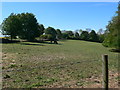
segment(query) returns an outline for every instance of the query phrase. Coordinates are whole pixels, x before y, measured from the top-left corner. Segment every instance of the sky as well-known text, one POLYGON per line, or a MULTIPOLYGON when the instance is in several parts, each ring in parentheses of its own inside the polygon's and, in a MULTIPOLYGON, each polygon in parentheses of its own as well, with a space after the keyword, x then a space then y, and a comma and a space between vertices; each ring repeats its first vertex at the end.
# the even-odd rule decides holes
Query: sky
POLYGON ((3 2, 119 2, 119 0, 0 0, 3 2))
POLYGON ((56 28, 54 29, 68 30, 72 30, 72 31, 81 29, 85 30, 86 28, 90 28, 96 31, 98 31, 100 28, 105 29, 106 29, 106 26, 108 23, 112 18, 112 17, 116 15, 115 12, 117 11, 117 7, 118 3, 116 2, 2 2, 2 18, 0 21, 1 22, 6 18, 12 13, 21 13, 25 12, 33 13, 36 17, 39 23, 44 25, 46 29, 49 26, 56 28))

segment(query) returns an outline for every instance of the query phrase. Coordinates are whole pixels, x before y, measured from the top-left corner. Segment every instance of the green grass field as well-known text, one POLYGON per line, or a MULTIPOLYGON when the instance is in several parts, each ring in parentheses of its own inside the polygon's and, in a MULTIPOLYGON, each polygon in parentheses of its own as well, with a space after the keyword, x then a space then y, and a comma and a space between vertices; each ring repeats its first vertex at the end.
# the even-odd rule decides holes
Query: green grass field
POLYGON ((90 42, 77 40, 66 40, 64 41, 59 41, 59 44, 38 43, 25 42, 17 43, 4 44, 2 45, 3 57, 3 88, 7 87, 16 88, 27 88, 42 87, 46 88, 47 87, 83 87, 88 85, 92 83, 100 83, 101 85, 101 81, 99 82, 94 82, 90 81, 86 82, 86 78, 92 78, 93 76, 97 78, 101 75, 102 75, 102 61, 101 59, 103 54, 108 54, 109 56, 109 70, 112 71, 117 71, 117 53, 109 52, 108 48, 103 47, 101 43, 90 42))

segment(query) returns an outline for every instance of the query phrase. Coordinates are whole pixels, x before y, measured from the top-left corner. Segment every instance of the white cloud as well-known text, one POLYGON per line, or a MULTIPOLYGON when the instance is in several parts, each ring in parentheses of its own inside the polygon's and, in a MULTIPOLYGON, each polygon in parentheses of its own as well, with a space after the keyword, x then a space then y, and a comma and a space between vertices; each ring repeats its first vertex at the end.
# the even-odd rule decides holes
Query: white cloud
POLYGON ((119 2, 119 0, 0 0, 3 2, 119 2))

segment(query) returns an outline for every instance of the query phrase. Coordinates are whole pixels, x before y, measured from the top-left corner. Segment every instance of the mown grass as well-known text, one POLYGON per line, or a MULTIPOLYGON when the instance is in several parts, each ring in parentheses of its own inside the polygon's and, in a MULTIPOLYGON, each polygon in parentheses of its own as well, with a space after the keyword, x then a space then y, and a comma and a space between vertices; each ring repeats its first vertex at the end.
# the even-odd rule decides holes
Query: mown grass
POLYGON ((68 40, 64 41, 59 41, 59 44, 38 43, 25 42, 6 44, 2 44, 3 58, 3 87, 18 88, 22 88, 41 87, 69 87, 73 85, 80 86, 81 86, 86 83, 82 81, 84 78, 88 78, 92 76, 98 76, 102 74, 102 62, 101 57, 104 53, 109 55, 109 68, 112 72, 112 70, 117 70, 117 53, 109 52, 108 48, 103 47, 101 43, 90 42, 77 40, 68 40), (7 76, 8 78, 5 77, 7 76))

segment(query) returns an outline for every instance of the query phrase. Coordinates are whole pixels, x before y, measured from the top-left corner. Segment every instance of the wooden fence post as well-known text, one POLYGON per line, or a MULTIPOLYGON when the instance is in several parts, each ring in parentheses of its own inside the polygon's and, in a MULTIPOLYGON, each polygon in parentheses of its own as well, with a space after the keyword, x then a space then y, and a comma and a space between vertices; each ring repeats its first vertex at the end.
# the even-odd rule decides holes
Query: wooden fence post
POLYGON ((106 90, 108 90, 108 55, 102 55, 102 59, 103 63, 102 66, 103 64, 103 73, 102 71, 103 75, 103 88, 106 90))

